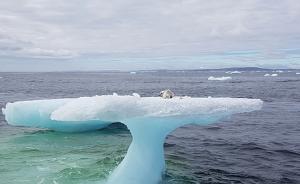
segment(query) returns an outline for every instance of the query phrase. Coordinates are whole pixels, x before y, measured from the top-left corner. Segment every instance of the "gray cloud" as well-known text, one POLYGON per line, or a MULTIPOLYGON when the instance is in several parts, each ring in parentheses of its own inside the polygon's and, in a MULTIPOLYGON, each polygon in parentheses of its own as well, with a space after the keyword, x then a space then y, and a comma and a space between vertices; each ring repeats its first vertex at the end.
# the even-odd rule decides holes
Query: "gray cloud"
POLYGON ((300 4, 298 0, 240 0, 157 0, 113 0, 109 1, 99 0, 76 0, 72 1, 62 0, 11 0, 0 2, 0 54, 8 56, 44 58, 72 58, 87 54, 124 53, 132 54, 139 53, 162 55, 175 54, 195 54, 203 52, 256 49, 268 50, 298 46, 300 42, 299 34, 300 30, 300 4))

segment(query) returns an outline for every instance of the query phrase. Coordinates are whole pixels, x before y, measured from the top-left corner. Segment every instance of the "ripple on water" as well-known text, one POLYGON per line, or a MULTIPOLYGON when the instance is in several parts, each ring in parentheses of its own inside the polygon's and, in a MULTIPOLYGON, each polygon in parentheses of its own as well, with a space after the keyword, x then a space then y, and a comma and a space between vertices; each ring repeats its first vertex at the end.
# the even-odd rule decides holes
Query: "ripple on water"
MULTIPOLYGON (((215 125, 207 127, 185 126, 173 132, 167 139, 165 145, 167 169, 163 183, 170 184, 226 184, 230 183, 239 184, 300 184, 300 158, 299 154, 300 106, 300 81, 298 76, 290 76, 283 74, 278 78, 264 78, 261 73, 250 73, 244 72, 232 81, 225 83, 212 83, 206 77, 219 74, 213 71, 208 72, 204 71, 199 72, 187 71, 182 75, 162 71, 153 73, 140 73, 132 79, 132 75, 119 73, 84 72, 56 73, 12 73, 0 75, 4 78, 0 83, 0 109, 8 102, 22 100, 87 96, 117 93, 124 94, 139 93, 143 96, 156 96, 159 91, 166 88, 173 89, 177 95, 226 97, 240 97, 259 98, 265 101, 263 109, 258 112, 238 115, 215 125)), ((123 124, 115 124, 104 130, 82 134, 63 134, 46 130, 31 129, 19 127, 9 127, 4 121, 4 117, 0 112, 0 183, 11 184, 31 184, 35 183, 54 184, 95 184, 104 179, 123 158, 131 139, 129 132, 123 124)))

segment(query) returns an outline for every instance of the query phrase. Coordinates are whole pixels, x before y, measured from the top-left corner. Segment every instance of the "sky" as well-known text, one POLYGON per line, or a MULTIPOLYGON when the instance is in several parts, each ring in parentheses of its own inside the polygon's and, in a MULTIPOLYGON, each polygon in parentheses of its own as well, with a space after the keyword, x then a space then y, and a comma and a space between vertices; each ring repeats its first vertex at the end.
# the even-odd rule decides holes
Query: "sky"
POLYGON ((147 0, 84 0, 9 0, 0 2, 0 71, 53 71, 76 70, 127 70, 150 69, 189 69, 251 66, 275 68, 300 68, 300 5, 299 0, 147 0))

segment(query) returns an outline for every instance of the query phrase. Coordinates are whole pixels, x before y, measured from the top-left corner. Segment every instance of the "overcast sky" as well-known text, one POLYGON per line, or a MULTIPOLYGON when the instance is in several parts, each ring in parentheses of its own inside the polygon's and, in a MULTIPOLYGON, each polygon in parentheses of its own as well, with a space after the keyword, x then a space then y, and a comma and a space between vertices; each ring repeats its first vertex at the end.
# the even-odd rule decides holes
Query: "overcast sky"
POLYGON ((2 0, 0 4, 0 71, 33 69, 38 70, 49 70, 84 69, 88 70, 93 69, 154 69, 168 67, 171 63, 173 68, 188 68, 237 66, 258 66, 300 68, 300 4, 299 0, 105 0, 2 0), (231 55, 224 59, 224 53, 230 53, 240 51, 237 58, 231 55))

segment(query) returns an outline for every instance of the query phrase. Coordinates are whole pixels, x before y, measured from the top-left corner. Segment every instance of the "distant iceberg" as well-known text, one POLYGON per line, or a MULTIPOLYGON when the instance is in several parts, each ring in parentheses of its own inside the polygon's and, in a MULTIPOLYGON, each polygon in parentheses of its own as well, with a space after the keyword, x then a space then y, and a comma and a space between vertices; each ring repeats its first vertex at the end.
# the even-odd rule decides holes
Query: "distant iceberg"
POLYGON ((213 123, 225 117, 238 113, 249 112, 261 109, 263 102, 258 99, 228 98, 205 98, 175 97, 171 99, 164 99, 160 97, 141 97, 137 94, 123 96, 113 95, 108 95, 89 97, 85 97, 70 99, 61 99, 26 101, 12 103, 8 103, 3 111, 6 121, 12 125, 46 128, 60 131, 75 132, 94 130, 105 127, 114 122, 122 122, 127 126, 132 135, 132 142, 125 157, 116 169, 112 172, 107 181, 108 184, 156 184, 160 183, 165 167, 163 144, 167 135, 178 127, 188 124, 192 124, 205 125, 213 123))
POLYGON ((283 73, 285 71, 279 70, 274 71, 278 73, 283 73))
POLYGON ((237 71, 229 71, 225 73, 229 74, 241 74, 243 72, 237 71))
POLYGON ((275 77, 279 75, 277 74, 268 74, 268 73, 263 76, 268 77, 275 77))
POLYGON ((296 75, 300 75, 300 73, 296 73, 296 75))
POLYGON ((130 74, 137 74, 135 73, 137 72, 134 71, 130 72, 130 74))
POLYGON ((221 77, 217 77, 211 76, 207 79, 209 80, 216 81, 221 81, 230 80, 233 78, 231 77, 223 77, 225 76, 221 77))

